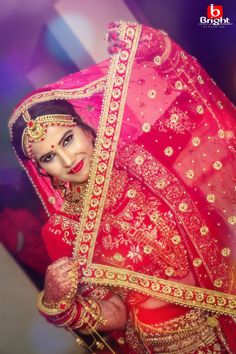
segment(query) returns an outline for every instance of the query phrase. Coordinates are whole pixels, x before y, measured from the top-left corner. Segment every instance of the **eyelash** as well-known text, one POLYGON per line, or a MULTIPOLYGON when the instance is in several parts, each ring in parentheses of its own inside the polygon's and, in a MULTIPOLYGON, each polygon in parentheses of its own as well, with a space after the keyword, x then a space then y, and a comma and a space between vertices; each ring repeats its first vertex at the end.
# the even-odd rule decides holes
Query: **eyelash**
POLYGON ((69 144, 72 140, 73 138, 73 134, 68 135, 66 138, 65 138, 63 142, 63 146, 65 146, 69 144), (66 141, 66 145, 65 143, 66 141))
MULTIPOLYGON (((63 142, 63 146, 67 146, 73 139, 73 134, 71 134, 66 137, 65 138, 63 142)), ((46 156, 43 161, 44 163, 48 163, 52 160, 55 155, 56 154, 50 154, 46 156)))

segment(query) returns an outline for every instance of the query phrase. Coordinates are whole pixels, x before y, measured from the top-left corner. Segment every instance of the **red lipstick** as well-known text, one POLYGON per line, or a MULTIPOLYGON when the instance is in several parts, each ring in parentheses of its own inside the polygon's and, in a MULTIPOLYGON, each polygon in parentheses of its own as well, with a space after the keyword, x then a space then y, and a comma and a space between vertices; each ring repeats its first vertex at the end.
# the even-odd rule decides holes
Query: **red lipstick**
POLYGON ((84 162, 82 159, 78 164, 73 167, 69 172, 69 174, 75 174, 79 172, 82 168, 84 164, 84 162))

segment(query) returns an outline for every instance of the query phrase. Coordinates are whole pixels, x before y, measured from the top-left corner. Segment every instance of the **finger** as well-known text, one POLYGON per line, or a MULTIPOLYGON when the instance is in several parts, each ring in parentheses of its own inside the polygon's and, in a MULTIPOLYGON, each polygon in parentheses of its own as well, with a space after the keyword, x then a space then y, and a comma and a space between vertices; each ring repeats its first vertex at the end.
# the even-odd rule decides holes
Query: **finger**
POLYGON ((111 55, 116 54, 119 52, 119 48, 117 47, 112 46, 108 46, 108 51, 111 55))
POLYGON ((114 22, 110 22, 105 26, 109 29, 114 28, 118 28, 120 25, 121 24, 117 21, 112 21, 114 22))
POLYGON ((110 31, 109 30, 108 37, 108 41, 113 40, 117 40, 119 36, 119 35, 118 31, 114 30, 110 31))

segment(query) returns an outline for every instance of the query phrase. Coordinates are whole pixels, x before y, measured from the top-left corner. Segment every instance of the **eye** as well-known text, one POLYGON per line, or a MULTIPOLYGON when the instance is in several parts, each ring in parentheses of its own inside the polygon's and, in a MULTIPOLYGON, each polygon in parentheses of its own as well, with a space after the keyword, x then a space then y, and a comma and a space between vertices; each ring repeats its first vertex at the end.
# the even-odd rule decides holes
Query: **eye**
POLYGON ((65 138, 63 142, 63 146, 65 146, 69 144, 72 140, 73 138, 73 134, 68 135, 66 138, 65 138))
POLYGON ((43 159, 42 163, 43 162, 47 163, 51 161, 55 155, 53 154, 49 154, 43 159))

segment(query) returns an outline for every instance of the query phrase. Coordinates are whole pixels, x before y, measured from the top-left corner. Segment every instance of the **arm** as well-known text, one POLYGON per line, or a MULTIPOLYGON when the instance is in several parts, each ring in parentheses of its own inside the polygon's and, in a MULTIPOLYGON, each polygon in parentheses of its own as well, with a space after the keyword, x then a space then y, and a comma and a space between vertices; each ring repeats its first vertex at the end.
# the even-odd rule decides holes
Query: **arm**
POLYGON ((126 309, 124 304, 120 297, 109 292, 101 299, 91 297, 87 294, 83 296, 77 291, 78 283, 78 278, 80 274, 75 261, 73 261, 68 258, 62 258, 55 262, 48 269, 45 282, 45 291, 40 294, 38 304, 39 309, 42 315, 50 322, 58 326, 67 328, 78 329, 84 332, 96 330, 103 331, 108 331, 116 329, 124 329, 126 322, 126 309))

